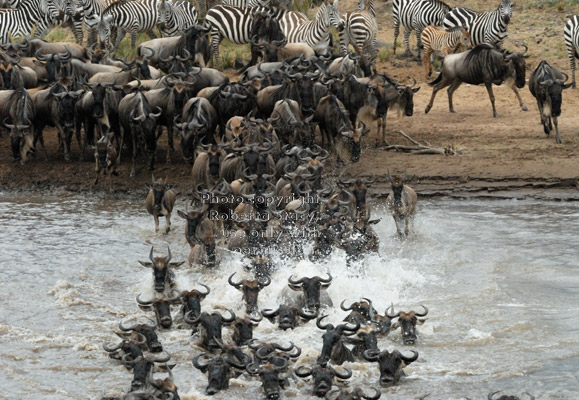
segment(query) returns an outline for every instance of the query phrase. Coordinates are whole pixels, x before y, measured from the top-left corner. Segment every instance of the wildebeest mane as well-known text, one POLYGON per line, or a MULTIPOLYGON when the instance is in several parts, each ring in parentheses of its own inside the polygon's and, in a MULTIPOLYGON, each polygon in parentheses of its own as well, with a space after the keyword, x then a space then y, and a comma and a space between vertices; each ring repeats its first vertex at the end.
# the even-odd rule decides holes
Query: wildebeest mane
POLYGON ((469 73, 468 80, 463 80, 467 83, 474 84, 479 84, 489 80, 493 83, 498 84, 502 83, 507 76, 508 70, 508 66, 504 59, 504 54, 489 44, 480 44, 470 51, 465 58, 464 64, 466 69, 469 73))

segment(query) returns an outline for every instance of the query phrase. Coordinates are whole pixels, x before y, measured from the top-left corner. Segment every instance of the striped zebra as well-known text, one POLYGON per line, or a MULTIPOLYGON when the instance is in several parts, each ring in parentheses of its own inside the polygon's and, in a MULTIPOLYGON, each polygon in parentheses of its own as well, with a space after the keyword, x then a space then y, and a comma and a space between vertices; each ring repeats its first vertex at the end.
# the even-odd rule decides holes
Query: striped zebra
POLYGON ((254 7, 268 7, 270 4, 271 0, 221 0, 221 4, 224 5, 241 8, 254 7))
POLYGON ((98 25, 98 32, 101 43, 105 49, 110 48, 116 49, 127 32, 131 37, 131 47, 135 48, 137 32, 145 32, 152 38, 156 38, 152 31, 156 27, 158 19, 157 8, 157 0, 120 0, 110 5, 102 12, 101 19, 98 25), (117 30, 114 43, 112 46, 112 34, 113 29, 117 30))
POLYGON ((40 37, 48 32, 49 28, 54 25, 62 14, 62 10, 54 0, 23 0, 18 9, 5 9, 0 12, 0 44, 7 44, 15 39, 28 38, 32 36, 33 30, 36 37, 40 37))
POLYGON ((370 59, 375 55, 377 27, 376 16, 373 4, 374 0, 369 0, 368 4, 364 4, 364 0, 359 1, 358 10, 343 15, 338 28, 340 39, 340 54, 344 56, 347 54, 349 43, 352 43, 356 53, 361 56, 363 55, 370 59))
POLYGON ((432 66, 430 58, 431 54, 436 51, 441 51, 446 56, 452 53, 461 43, 466 48, 470 47, 470 37, 465 27, 458 27, 448 31, 438 26, 430 25, 423 30, 421 36, 421 40, 424 47, 423 51, 423 61, 425 68, 426 78, 430 77, 432 73, 432 66))
POLYGON ((575 58, 579 58, 579 16, 575 15, 568 20, 566 25, 564 29, 564 37, 569 59, 572 76, 572 88, 576 90, 576 80, 575 76, 576 64, 575 58))
POLYGON ((97 42, 97 30, 102 12, 110 5, 116 1, 114 0, 78 0, 78 5, 82 10, 84 26, 87 32, 87 47, 93 47, 97 42))
POLYGON ((468 29, 471 39, 472 45, 476 46, 483 43, 487 43, 500 48, 504 40, 508 34, 507 26, 512 16, 512 0, 501 0, 501 2, 496 10, 479 13, 469 9, 463 8, 456 8, 446 15, 443 24, 446 29, 450 29, 459 26, 464 26, 468 29))
POLYGON ((176 2, 162 0, 157 3, 158 21, 158 27, 163 37, 168 37, 175 36, 193 26, 197 25, 198 21, 197 11, 192 3, 186 0, 180 0, 176 2))
POLYGON ((418 52, 418 60, 420 60, 420 54, 422 46, 420 35, 423 29, 430 25, 441 26, 445 16, 452 8, 440 0, 393 0, 392 8, 394 23, 394 34, 393 53, 396 54, 396 43, 399 33, 399 28, 401 24, 404 28, 404 43, 406 56, 412 57, 412 53, 409 46, 409 39, 412 29, 416 33, 418 52))
POLYGON ((318 10, 314 19, 310 21, 305 18, 304 14, 298 12, 286 11, 279 19, 280 26, 287 40, 287 43, 304 43, 308 45, 318 54, 328 54, 331 40, 330 30, 331 26, 338 27, 340 23, 339 9, 338 8, 339 0, 334 0, 333 3, 324 1, 318 10))
POLYGON ((243 8, 221 5, 216 5, 208 10, 205 20, 210 26, 211 46, 212 57, 214 57, 217 62, 218 69, 222 70, 222 64, 219 55, 219 45, 224 38, 235 44, 246 44, 251 42, 250 37, 253 26, 253 22, 256 14, 267 12, 272 13, 272 17, 278 19, 288 11, 271 9, 260 7, 253 7, 243 8))
POLYGON ((62 5, 65 17, 66 17, 64 23, 67 23, 74 34, 76 43, 82 45, 84 33, 83 30, 83 11, 79 4, 77 0, 64 0, 62 5))

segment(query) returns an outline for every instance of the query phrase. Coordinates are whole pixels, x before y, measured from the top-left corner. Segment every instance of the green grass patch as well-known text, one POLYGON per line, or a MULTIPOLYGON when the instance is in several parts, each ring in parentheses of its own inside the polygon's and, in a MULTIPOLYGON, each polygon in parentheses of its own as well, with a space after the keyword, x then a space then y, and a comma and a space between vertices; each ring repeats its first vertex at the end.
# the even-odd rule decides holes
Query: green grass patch
POLYGON ((393 52, 391 48, 387 47, 383 47, 378 53, 377 58, 380 62, 386 62, 391 61, 393 54, 393 52))

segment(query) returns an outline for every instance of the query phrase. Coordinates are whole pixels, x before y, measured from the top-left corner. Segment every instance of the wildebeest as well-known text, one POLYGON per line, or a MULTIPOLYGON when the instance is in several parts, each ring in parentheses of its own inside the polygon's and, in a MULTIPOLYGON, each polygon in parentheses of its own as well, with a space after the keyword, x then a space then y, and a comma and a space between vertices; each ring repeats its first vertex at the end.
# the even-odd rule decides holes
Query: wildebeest
POLYGON ((191 251, 189 257, 189 265, 196 264, 201 264, 203 259, 208 259, 204 264, 208 267, 212 267, 216 265, 216 254, 215 231, 213 221, 209 219, 207 213, 209 206, 204 204, 202 207, 184 212, 178 210, 178 215, 182 218, 186 220, 185 235, 187 241, 191 247, 191 251), (205 255, 202 258, 201 254, 205 255))
POLYGON ((154 217, 155 225, 155 231, 158 232, 159 228, 159 216, 165 216, 166 222, 165 232, 167 233, 170 231, 171 223, 170 219, 176 196, 176 193, 170 188, 166 177, 164 180, 160 178, 155 180, 153 175, 152 178, 152 183, 147 184, 149 191, 145 203, 147 211, 154 217))
POLYGON ((556 143, 562 143, 560 138, 558 126, 558 118, 561 114, 562 94, 563 90, 571 87, 572 83, 564 84, 568 80, 568 76, 560 71, 556 67, 549 65, 546 61, 542 61, 531 74, 529 81, 529 89, 537 101, 541 119, 544 129, 545 134, 549 137, 554 122, 556 134, 556 143))
POLYGON ((180 296, 178 295, 170 297, 164 297, 156 298, 149 300, 145 300, 141 299, 141 295, 136 296, 136 300, 140 308, 144 310, 148 310, 152 309, 155 313, 156 320, 158 325, 166 329, 170 328, 172 324, 173 320, 171 314, 170 306, 180 302, 180 296))
POLYGON ((150 262, 139 261, 140 264, 145 267, 152 268, 154 283, 154 290, 159 293, 162 293, 169 288, 174 288, 175 284, 174 273, 172 269, 181 265, 185 262, 171 262, 172 257, 170 247, 167 248, 168 252, 166 257, 153 257, 154 248, 152 245, 149 256, 150 262))
POLYGON ((263 318, 262 316, 258 314, 258 317, 238 318, 232 324, 233 328, 232 341, 238 346, 242 346, 247 344, 253 340, 253 328, 257 327, 259 323, 263 318))
POLYGON ((230 324, 234 322, 237 316, 232 311, 227 309, 226 311, 230 314, 227 318, 221 315, 219 312, 215 311, 212 313, 202 312, 197 318, 191 319, 186 315, 184 319, 186 323, 196 326, 200 323, 201 331, 201 341, 200 345, 208 350, 212 350, 224 347, 222 336, 222 328, 224 324, 230 324))
POLYGON ((301 292, 296 300, 296 305, 302 308, 305 308, 309 310, 318 310, 321 305, 320 297, 321 293, 324 293, 323 305, 331 307, 332 303, 331 299, 324 290, 330 286, 332 281, 332 275, 328 273, 328 278, 325 279, 315 275, 313 278, 303 277, 297 280, 290 276, 288 279, 288 287, 295 291, 301 292))
POLYGON ((207 372, 208 376, 208 385, 206 389, 206 395, 213 395, 222 390, 225 390, 229 388, 229 380, 231 377, 231 367, 234 367, 243 370, 246 366, 227 356, 221 357, 221 356, 209 358, 204 352, 194 357, 192 362, 194 367, 198 369, 203 373, 207 372))
POLYGON ((309 312, 295 306, 280 305, 277 310, 265 309, 261 311, 262 315, 270 320, 273 324, 277 317, 279 329, 285 330, 290 329, 294 329, 298 324, 302 320, 308 321, 317 317, 317 312, 309 312))
POLYGON ((425 317, 428 313, 428 308, 422 306, 425 312, 419 313, 413 310, 406 312, 400 311, 396 314, 392 305, 386 312, 386 316, 392 319, 398 317, 398 321, 391 325, 391 330, 401 329, 404 344, 414 344, 417 338, 416 331, 416 325, 422 325, 427 319, 418 319, 418 317, 425 317), (392 309, 392 313, 388 311, 392 309))
POLYGON ((363 354, 364 359, 368 361, 376 361, 379 363, 380 377, 379 381, 381 386, 386 387, 395 385, 404 374, 403 368, 418 359, 419 353, 415 351, 412 351, 413 355, 409 357, 402 355, 399 351, 395 350, 391 352, 386 350, 380 352, 370 351, 365 351, 363 354))
MULTIPOLYGON (((521 400, 518 396, 510 395, 502 395, 499 397, 495 397, 496 394, 500 393, 500 391, 495 391, 497 392, 490 393, 488 396, 488 400, 521 400)), ((535 397, 530 394, 527 392, 524 393, 528 396, 529 396, 529 400, 535 400, 535 397)))
POLYGON ((243 294, 242 300, 244 301, 246 308, 246 314, 252 314, 259 311, 257 304, 258 296, 260 291, 271 283, 271 278, 266 277, 264 281, 252 280, 247 279, 236 282, 233 279, 234 273, 229 276, 228 282, 229 284, 242 292, 243 294))
MULTIPOLYGON (((471 50, 445 57, 440 75, 433 81, 428 84, 434 88, 430 101, 425 110, 427 114, 432 107, 434 99, 438 91, 448 86, 449 111, 454 113, 452 98, 454 91, 463 83, 478 85, 484 83, 490 98, 493 110, 493 117, 498 117, 495 105, 495 99, 492 90, 492 84, 499 85, 508 80, 514 79, 516 87, 512 88, 520 99, 517 89, 525 86, 525 62, 524 55, 526 51, 514 53, 502 52, 487 44, 481 44, 471 50)), ((524 107, 521 100, 521 107, 524 107)))
POLYGON ((198 290, 193 290, 185 291, 181 292, 182 310, 183 317, 188 316, 188 319, 193 319, 198 318, 201 313, 201 302, 210 292, 210 288, 204 284, 198 283, 205 288, 205 293, 198 290))
POLYGON ((109 191, 113 193, 112 177, 113 175, 117 176, 118 172, 116 171, 117 165, 117 153, 116 149, 112 143, 113 131, 101 137, 96 143, 94 147, 95 163, 95 171, 96 175, 94 185, 98 184, 99 177, 101 173, 109 177, 109 191))
POLYGON ((380 398, 382 393, 377 389, 372 387, 371 389, 375 392, 372 394, 366 394, 362 388, 356 388, 351 391, 346 390, 345 388, 337 389, 331 391, 326 394, 325 399, 328 400, 376 400, 380 398))
POLYGON ((295 369, 295 374, 300 377, 304 378, 311 375, 314 379, 313 386, 313 395, 320 397, 324 397, 329 392, 333 385, 334 377, 344 380, 349 379, 352 375, 352 371, 346 368, 345 368, 345 373, 341 373, 328 364, 318 364, 313 367, 307 367, 303 365, 295 369))
POLYGON ((270 400, 278 400, 280 397, 280 390, 285 388, 289 385, 289 381, 283 374, 287 367, 288 360, 285 360, 285 363, 281 365, 277 365, 272 363, 261 365, 255 362, 247 365, 246 368, 247 372, 251 375, 259 375, 262 382, 262 386, 267 399, 270 400))
POLYGON ((21 88, 16 90, 8 90, 0 91, 0 120, 4 126, 10 130, 10 140, 13 159, 18 160, 23 164, 26 162, 28 154, 34 150, 33 137, 33 122, 35 119, 35 110, 33 101, 31 97, 25 89, 21 88))
POLYGON ((214 133, 218 123, 217 111, 207 99, 200 97, 193 97, 187 101, 183 108, 182 117, 182 123, 176 125, 181 132, 181 143, 184 161, 191 163, 195 161, 195 150, 201 142, 208 144, 215 143, 214 133))
POLYGON ((354 360, 353 355, 349 348, 345 346, 343 335, 353 335, 360 327, 360 322, 356 320, 353 326, 346 324, 342 324, 335 326, 332 324, 322 324, 321 321, 328 316, 324 315, 317 319, 316 324, 318 328, 326 331, 322 336, 323 343, 321 353, 317 360, 317 364, 324 364, 331 360, 334 363, 340 365, 347 361, 353 362, 354 360))
POLYGON ((225 156, 225 152, 221 149, 220 145, 215 144, 208 147, 206 151, 199 153, 195 159, 192 169, 192 177, 193 181, 196 186, 201 185, 202 188, 209 188, 217 184, 220 176, 221 163, 225 156))
POLYGON ((388 196, 387 201, 388 206, 393 216, 396 226, 398 235, 402 238, 408 236, 410 232, 410 228, 416 212, 417 194, 411 187, 406 184, 406 171, 402 177, 398 175, 392 177, 388 170, 388 179, 391 184, 392 193, 388 196))

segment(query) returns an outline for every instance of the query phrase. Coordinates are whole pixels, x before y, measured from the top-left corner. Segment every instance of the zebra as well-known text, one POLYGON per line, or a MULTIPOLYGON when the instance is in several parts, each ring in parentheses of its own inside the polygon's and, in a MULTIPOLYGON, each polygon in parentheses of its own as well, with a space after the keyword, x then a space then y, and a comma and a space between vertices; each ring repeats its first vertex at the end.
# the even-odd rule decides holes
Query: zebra
POLYGON ((158 20, 157 7, 157 0, 120 0, 111 4, 102 12, 101 19, 98 25, 98 31, 101 42, 105 48, 117 48, 122 40, 125 34, 129 33, 131 37, 131 47, 134 48, 136 43, 136 36, 138 32, 146 32, 152 38, 156 37, 152 32, 156 25, 158 20), (111 47, 112 31, 115 27, 117 32, 114 44, 111 47))
POLYGON ((418 51, 418 60, 420 64, 420 54, 422 46, 420 35, 423 29, 430 25, 441 26, 445 16, 452 8, 440 0, 393 0, 392 8, 394 23, 394 34, 393 53, 396 54, 396 43, 399 33, 399 28, 401 24, 404 28, 404 36, 405 56, 412 57, 412 53, 409 46, 410 31, 414 30, 416 34, 418 51))
POLYGON ((496 10, 481 13, 465 8, 456 8, 446 15, 443 22, 444 27, 448 30, 457 26, 464 26, 468 29, 471 39, 472 46, 476 46, 483 43, 487 43, 499 48, 501 47, 503 42, 508 34, 507 26, 512 16, 512 0, 501 0, 501 2, 496 10))
POLYGON ((452 52, 461 44, 467 48, 470 47, 470 37, 465 27, 458 27, 448 31, 443 28, 432 25, 430 25, 422 31, 421 40, 424 47, 423 51, 423 61, 425 68, 426 78, 430 77, 432 73, 432 65, 430 59, 431 54, 435 51, 442 51, 445 57, 452 52))
POLYGON ((13 39, 27 38, 32 36, 33 29, 36 37, 40 37, 48 32, 50 26, 56 23, 62 16, 62 10, 54 0, 23 0, 20 4, 18 9, 8 9, 0 11, 0 44, 9 44, 13 39))
POLYGON ((174 3, 167 0, 162 0, 157 3, 158 21, 158 27, 163 37, 168 37, 175 36, 193 26, 197 25, 198 21, 198 14, 193 4, 186 0, 180 0, 174 3))
POLYGON ((64 14, 67 17, 68 21, 67 21, 75 37, 76 43, 82 45, 84 33, 83 30, 83 11, 79 4, 76 0, 64 0, 63 4, 63 8, 64 14))
POLYGON ((579 58, 579 16, 575 15, 568 20, 564 29, 564 38, 566 46, 569 59, 572 76, 572 88, 576 90, 576 80, 575 76, 576 64, 575 58, 579 58))
POLYGON ((373 4, 374 0, 369 0, 368 4, 364 4, 364 0, 359 1, 358 10, 343 15, 338 27, 340 39, 340 54, 344 56, 347 54, 348 45, 351 41, 356 53, 360 56, 364 55, 371 59, 375 54, 377 28, 376 15, 373 4))
POLYGON ((110 5, 116 1, 114 0, 78 0, 78 5, 82 10, 84 25, 87 32, 87 47, 92 47, 96 45, 97 41, 97 27, 100 20, 100 16, 105 9, 110 5))
POLYGON ((254 7, 268 7, 270 4, 271 0, 221 0, 221 4, 224 5, 241 8, 254 7))
POLYGON ((338 27, 341 21, 338 8, 339 0, 335 0, 331 3, 324 1, 317 11, 315 18, 310 22, 302 13, 290 11, 285 12, 279 19, 280 26, 287 40, 287 43, 305 43, 315 50, 316 54, 320 54, 324 55, 328 53, 331 40, 330 30, 331 26, 338 27))
MULTIPOLYGON (((253 21, 256 15, 262 13, 271 13, 271 17, 278 19, 287 12, 285 10, 271 9, 260 7, 255 7, 241 8, 223 5, 217 5, 208 10, 205 21, 210 25, 211 47, 212 56, 217 62, 218 68, 222 71, 222 64, 219 55, 219 46, 224 37, 235 44, 246 44, 251 42, 251 32, 253 28, 253 21)), ((254 55, 252 53, 252 61, 254 55)))

